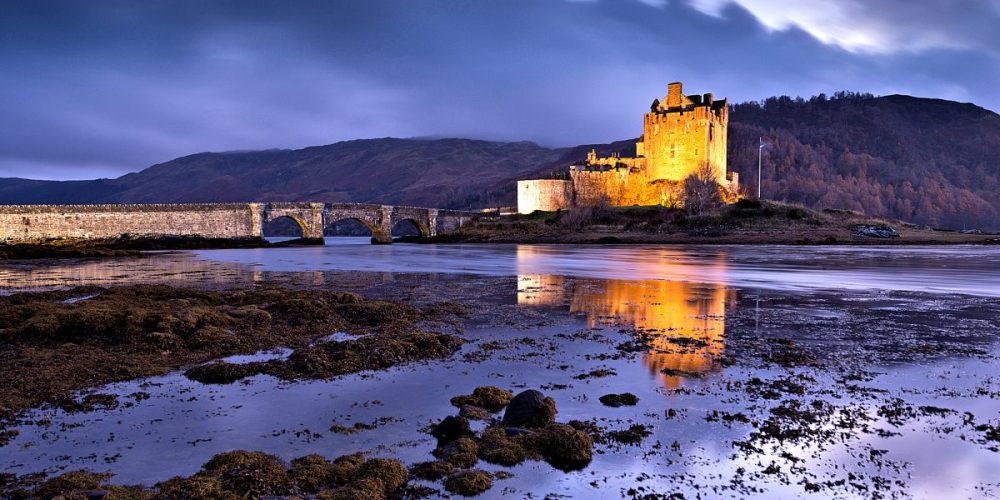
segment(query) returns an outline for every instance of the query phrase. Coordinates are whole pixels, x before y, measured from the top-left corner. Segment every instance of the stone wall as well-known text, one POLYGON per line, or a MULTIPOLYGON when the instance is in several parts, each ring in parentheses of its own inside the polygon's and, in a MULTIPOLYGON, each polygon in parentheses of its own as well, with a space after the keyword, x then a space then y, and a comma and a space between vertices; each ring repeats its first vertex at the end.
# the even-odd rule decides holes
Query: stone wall
POLYGON ((518 213, 529 214, 537 210, 548 211, 570 208, 574 203, 573 182, 565 180, 543 179, 536 180, 525 180, 517 182, 518 198, 518 213))
POLYGON ((675 206, 679 204, 682 195, 680 182, 658 180, 653 182, 642 172, 637 172, 626 169, 612 169, 603 171, 571 170, 570 174, 575 194, 575 203, 579 206, 595 206, 606 204, 614 206, 655 205, 675 206))
POLYGON ((126 234, 132 237, 192 236, 233 239, 261 238, 261 205, 256 203, 229 203, 225 204, 76 205, 24 205, 0 206, 0 242, 39 242, 53 240, 114 239, 126 234))

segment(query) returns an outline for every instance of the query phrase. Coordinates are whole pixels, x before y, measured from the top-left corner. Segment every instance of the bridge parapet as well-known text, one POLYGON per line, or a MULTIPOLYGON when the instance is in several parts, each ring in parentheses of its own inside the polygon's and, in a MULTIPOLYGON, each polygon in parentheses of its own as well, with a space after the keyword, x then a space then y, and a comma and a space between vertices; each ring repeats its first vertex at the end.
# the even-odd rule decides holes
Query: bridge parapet
POLYGON ((154 238, 174 236, 196 236, 227 239, 258 239, 262 237, 263 224, 285 216, 300 225, 303 237, 321 243, 326 228, 339 220, 350 219, 358 221, 372 231, 372 243, 392 243, 392 227, 403 219, 412 222, 424 239, 455 232, 478 214, 471 212, 414 207, 355 203, 284 202, 253 203, 77 205, 0 205, 0 242, 11 243, 56 240, 77 240, 114 239, 126 236, 154 238))

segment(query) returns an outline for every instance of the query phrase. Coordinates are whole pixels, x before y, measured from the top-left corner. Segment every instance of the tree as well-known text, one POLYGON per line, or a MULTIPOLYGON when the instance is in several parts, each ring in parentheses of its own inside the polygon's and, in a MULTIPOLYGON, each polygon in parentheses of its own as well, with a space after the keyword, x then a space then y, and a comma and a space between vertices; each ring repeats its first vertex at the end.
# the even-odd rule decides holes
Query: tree
POLYGON ((721 203, 721 187, 718 182, 715 171, 706 163, 701 166, 698 170, 687 177, 683 184, 684 205, 689 214, 695 215, 717 206, 721 203))

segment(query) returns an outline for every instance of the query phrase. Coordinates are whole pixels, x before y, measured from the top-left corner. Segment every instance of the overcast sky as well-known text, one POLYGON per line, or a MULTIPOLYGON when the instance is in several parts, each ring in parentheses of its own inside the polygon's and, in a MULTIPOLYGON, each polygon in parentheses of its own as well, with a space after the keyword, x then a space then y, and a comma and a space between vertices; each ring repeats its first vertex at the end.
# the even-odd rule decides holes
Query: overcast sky
POLYGON ((113 177, 193 152, 302 147, 355 138, 441 136, 530 141, 557 146, 616 140, 641 134, 641 115, 670 81, 684 81, 686 93, 712 92, 736 102, 783 94, 805 96, 842 90, 907 94, 970 101, 997 111, 1000 103, 1000 0, 561 0, 153 1, 7 1, 0 12, 0 176, 63 179, 113 177))

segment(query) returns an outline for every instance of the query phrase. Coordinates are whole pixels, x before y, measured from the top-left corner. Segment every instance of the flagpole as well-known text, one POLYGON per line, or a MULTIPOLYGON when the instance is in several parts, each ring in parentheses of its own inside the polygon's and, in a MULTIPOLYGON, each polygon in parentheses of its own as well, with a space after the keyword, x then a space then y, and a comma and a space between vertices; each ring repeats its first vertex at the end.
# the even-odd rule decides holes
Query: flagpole
POLYGON ((763 146, 762 137, 759 137, 758 154, 758 200, 761 199, 761 187, 762 181, 761 174, 762 156, 762 152, 763 146))

